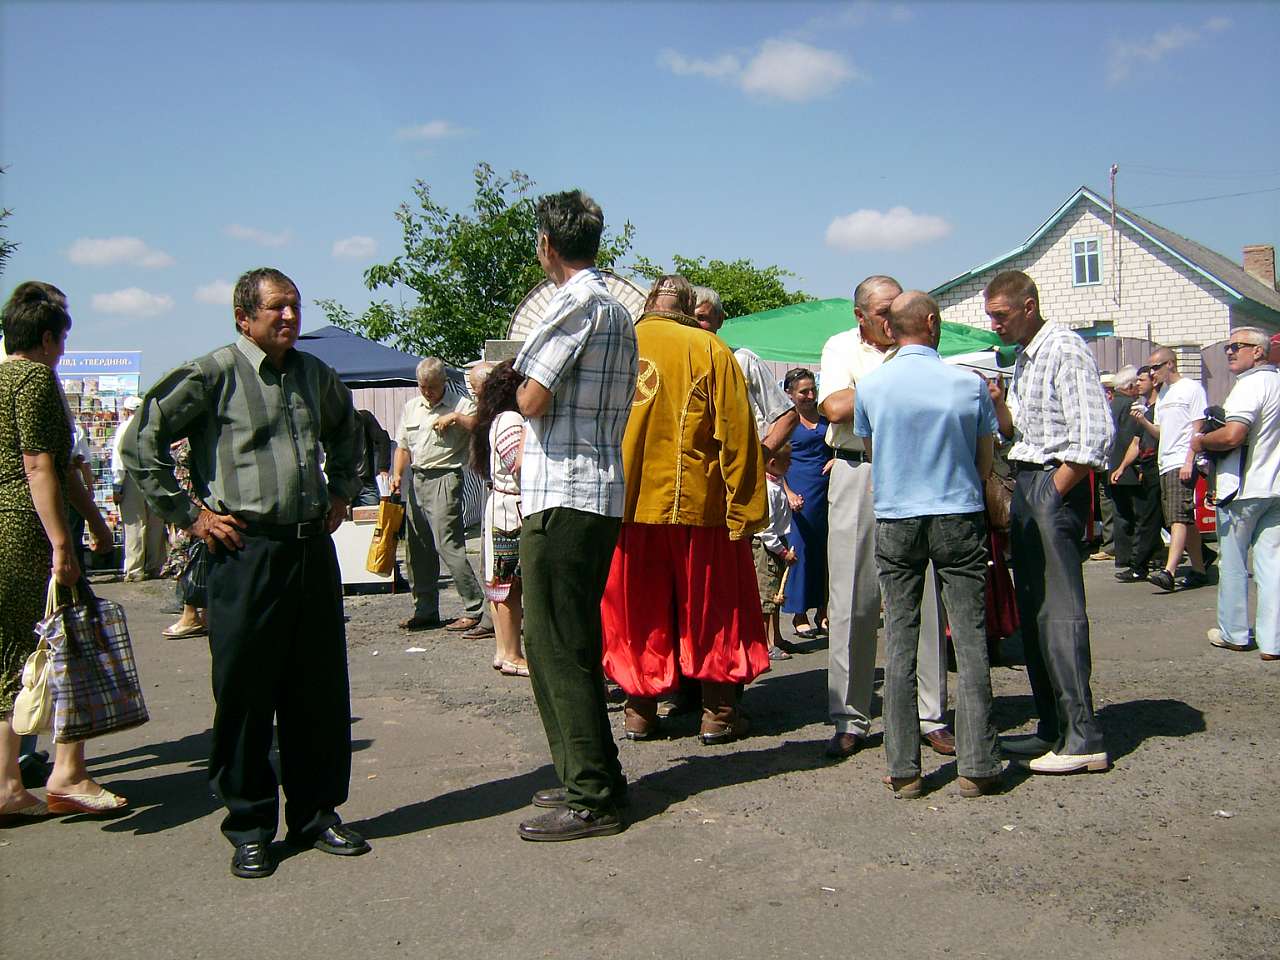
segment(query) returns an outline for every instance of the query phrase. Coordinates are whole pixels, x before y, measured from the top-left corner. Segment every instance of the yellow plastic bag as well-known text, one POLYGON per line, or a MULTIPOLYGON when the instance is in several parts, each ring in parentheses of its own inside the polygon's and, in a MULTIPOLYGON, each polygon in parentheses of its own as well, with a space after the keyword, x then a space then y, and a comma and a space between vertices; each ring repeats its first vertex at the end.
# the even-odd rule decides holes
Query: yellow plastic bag
POLYGON ((397 536, 404 517, 404 506, 400 503, 385 498, 380 501, 377 520, 367 557, 366 568, 369 572, 383 576, 391 575, 395 567, 397 536))

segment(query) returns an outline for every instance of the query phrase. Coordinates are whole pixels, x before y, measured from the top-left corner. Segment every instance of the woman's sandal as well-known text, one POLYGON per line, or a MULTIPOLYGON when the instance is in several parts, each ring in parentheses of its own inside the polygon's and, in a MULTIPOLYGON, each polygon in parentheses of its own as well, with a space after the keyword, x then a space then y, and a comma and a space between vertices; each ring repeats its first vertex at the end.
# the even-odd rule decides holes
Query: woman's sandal
POLYGON ((802 627, 793 627, 793 631, 797 637, 803 640, 811 640, 816 639, 819 635, 819 631, 817 627, 807 624, 802 627))
POLYGON ((504 676, 529 677, 530 675, 527 664, 519 664, 512 661, 503 660, 499 669, 504 676))
POLYGON ((97 794, 65 794, 47 790, 47 811, 52 814, 64 814, 77 813, 94 814, 114 811, 128 807, 128 800, 103 788, 97 794))
POLYGON ((0 813, 0 825, 14 825, 31 822, 37 819, 48 817, 52 812, 44 801, 36 800, 22 807, 0 813))
POLYGON ((188 638, 205 635, 207 632, 207 625, 200 623, 183 625, 179 622, 174 624, 162 631, 162 635, 167 638, 176 639, 188 638))

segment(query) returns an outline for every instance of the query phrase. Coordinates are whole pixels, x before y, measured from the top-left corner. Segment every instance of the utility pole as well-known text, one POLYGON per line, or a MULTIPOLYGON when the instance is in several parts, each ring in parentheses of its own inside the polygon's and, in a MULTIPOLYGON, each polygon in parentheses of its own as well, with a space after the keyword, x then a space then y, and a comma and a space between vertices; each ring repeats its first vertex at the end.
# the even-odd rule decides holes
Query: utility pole
POLYGON ((1121 285, 1122 281, 1119 238, 1117 230, 1116 195, 1116 180, 1119 169, 1118 164, 1112 163, 1110 170, 1111 216, 1111 260, 1115 274, 1114 291, 1114 302, 1118 309, 1121 304, 1121 285))

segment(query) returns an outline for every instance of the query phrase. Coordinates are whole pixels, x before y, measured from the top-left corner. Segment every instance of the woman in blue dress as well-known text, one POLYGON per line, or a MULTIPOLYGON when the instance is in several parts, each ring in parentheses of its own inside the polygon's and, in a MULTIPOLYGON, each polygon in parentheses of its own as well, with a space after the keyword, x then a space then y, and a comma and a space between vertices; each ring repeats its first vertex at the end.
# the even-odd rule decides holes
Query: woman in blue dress
POLYGON ((825 635, 828 580, 827 548, 828 526, 827 508, 828 478, 834 454, 825 441, 828 424, 818 411, 815 378, 811 370, 793 367, 785 376, 784 388, 795 404, 799 419, 791 435, 792 463, 785 480, 794 516, 789 541, 796 551, 797 558, 788 575, 782 611, 793 614, 793 627, 797 636, 805 640, 825 635), (814 623, 809 620, 809 610, 815 610, 814 623))

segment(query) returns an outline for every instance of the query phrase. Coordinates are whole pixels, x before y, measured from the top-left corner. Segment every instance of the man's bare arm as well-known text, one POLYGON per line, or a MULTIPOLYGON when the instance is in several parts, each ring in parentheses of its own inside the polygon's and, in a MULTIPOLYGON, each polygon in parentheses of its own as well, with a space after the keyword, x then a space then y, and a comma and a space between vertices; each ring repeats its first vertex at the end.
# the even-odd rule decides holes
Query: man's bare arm
POLYGON ((770 425, 761 441, 762 445, 765 449, 766 458, 788 441, 799 419, 798 411, 793 407, 782 415, 770 425))
POLYGON ((825 398, 820 405, 820 410, 830 423, 850 423, 853 419, 855 395, 855 390, 852 386, 834 392, 825 398))
POLYGON ((527 377, 517 391, 517 403, 520 413, 527 418, 542 416, 551 406, 553 395, 547 388, 537 381, 527 377))

